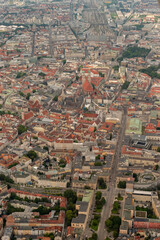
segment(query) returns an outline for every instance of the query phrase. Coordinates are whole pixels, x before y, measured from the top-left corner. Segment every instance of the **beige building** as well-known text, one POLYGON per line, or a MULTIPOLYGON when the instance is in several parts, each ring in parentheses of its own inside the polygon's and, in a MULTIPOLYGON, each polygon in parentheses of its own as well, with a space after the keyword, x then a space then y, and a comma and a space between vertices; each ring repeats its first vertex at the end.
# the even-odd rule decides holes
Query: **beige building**
POLYGON ((87 221, 88 219, 90 208, 92 204, 94 193, 94 191, 92 190, 86 190, 83 195, 82 201, 77 201, 76 204, 76 210, 78 210, 78 215, 77 217, 72 219, 72 221, 71 226, 75 228, 80 228, 84 230, 85 230, 87 221))
POLYGON ((37 154, 39 158, 43 159, 47 158, 48 155, 48 151, 40 148, 38 147, 37 146, 34 150, 37 154))
POLYGON ((79 214, 77 217, 72 219, 71 227, 78 228, 80 228, 84 230, 86 226, 87 220, 87 218, 85 214, 79 214))
POLYGON ((159 218, 160 220, 160 202, 157 197, 153 197, 152 200, 152 206, 155 213, 158 219, 159 218))
POLYGON ((122 221, 122 223, 120 227, 120 234, 125 235, 129 234, 128 233, 129 227, 129 225, 127 221, 122 221))
POLYGON ((152 158, 148 158, 136 157, 129 157, 128 160, 129 164, 134 165, 138 165, 151 166, 155 166, 156 164, 160 165, 160 162, 157 162, 156 159, 152 158))
POLYGON ((60 181, 56 180, 58 181, 54 180, 42 179, 38 179, 37 184, 38 187, 50 187, 57 188, 55 187, 59 188, 57 187, 62 188, 66 188, 67 186, 67 182, 66 180, 62 181, 62 180, 60 181))
POLYGON ((95 190, 97 187, 97 178, 95 179, 89 179, 85 181, 73 180, 72 184, 73 188, 80 188, 84 189, 85 187, 89 187, 91 189, 95 190))
POLYGON ((18 172, 12 175, 12 177, 14 182, 19 184, 23 184, 24 185, 29 183, 30 181, 31 183, 31 175, 27 173, 24 173, 18 172))
POLYGON ((60 149, 67 149, 68 150, 73 149, 73 140, 68 140, 63 139, 59 140, 58 139, 55 143, 54 141, 54 146, 55 150, 60 149))
POLYGON ((151 202, 152 200, 152 192, 148 191, 142 191, 134 190, 133 193, 133 197, 136 202, 146 202, 147 201, 151 202))

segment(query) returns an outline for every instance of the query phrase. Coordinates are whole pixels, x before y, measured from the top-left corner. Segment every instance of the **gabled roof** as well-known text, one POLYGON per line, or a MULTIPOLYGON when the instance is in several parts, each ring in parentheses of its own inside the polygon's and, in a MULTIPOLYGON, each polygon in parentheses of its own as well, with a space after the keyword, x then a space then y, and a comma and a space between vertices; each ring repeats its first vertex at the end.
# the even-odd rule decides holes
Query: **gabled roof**
POLYGON ((83 86, 82 86, 84 91, 87 92, 93 92, 93 87, 92 86, 87 79, 86 79, 84 83, 83 82, 83 86))
POLYGON ((156 127, 152 124, 154 123, 149 123, 145 128, 145 132, 149 131, 149 132, 153 131, 151 132, 156 132, 156 127))

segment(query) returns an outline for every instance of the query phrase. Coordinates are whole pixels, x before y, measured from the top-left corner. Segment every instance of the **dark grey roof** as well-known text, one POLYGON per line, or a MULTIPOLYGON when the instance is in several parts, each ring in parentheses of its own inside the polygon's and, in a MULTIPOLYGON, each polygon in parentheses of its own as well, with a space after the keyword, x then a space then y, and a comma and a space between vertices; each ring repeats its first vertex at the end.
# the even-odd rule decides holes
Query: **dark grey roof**
POLYGON ((88 208, 88 202, 81 202, 79 211, 82 212, 86 212, 88 208))
POLYGON ((87 216, 83 214, 79 214, 77 217, 72 219, 72 223, 82 223, 82 225, 85 221, 86 217, 87 216))

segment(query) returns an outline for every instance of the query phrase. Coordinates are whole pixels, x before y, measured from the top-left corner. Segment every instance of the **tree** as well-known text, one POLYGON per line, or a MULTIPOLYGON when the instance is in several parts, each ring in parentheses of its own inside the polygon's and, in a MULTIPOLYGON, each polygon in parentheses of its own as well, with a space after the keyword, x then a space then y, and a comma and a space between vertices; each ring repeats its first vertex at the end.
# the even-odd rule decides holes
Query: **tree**
POLYGON ((116 238, 118 237, 118 232, 119 231, 115 230, 113 232, 113 237, 116 238))
POLYGON ((149 233, 149 236, 145 237, 145 240, 151 240, 151 235, 149 233))
POLYGON ((110 229, 111 227, 112 229, 113 222, 109 219, 107 219, 105 223, 106 227, 110 229))
POLYGON ((14 193, 11 193, 10 198, 10 200, 14 200, 16 197, 16 193, 12 192, 14 193))
POLYGON ((13 213, 14 212, 24 212, 24 209, 22 208, 16 208, 12 205, 9 203, 8 202, 7 209, 7 215, 9 215, 13 213))
POLYGON ((117 214, 118 214, 118 210, 120 209, 120 205, 118 201, 115 201, 113 205, 112 213, 117 214))
POLYGON ((102 77, 104 77, 104 74, 101 72, 99 72, 99 76, 102 77))
POLYGON ((156 172, 159 168, 159 165, 156 165, 155 168, 156 172))
POLYGON ((100 159, 100 155, 97 155, 96 158, 96 160, 99 160, 100 159))
POLYGON ((156 215, 154 213, 153 209, 149 207, 145 207, 141 206, 143 207, 137 206, 136 205, 136 210, 139 211, 146 211, 147 212, 147 216, 148 218, 157 219, 156 215))
POLYGON ((40 76, 44 78, 46 75, 45 73, 41 72, 40 71, 39 76, 40 76))
POLYGON ((0 115, 3 115, 7 113, 4 111, 0 111, 0 115))
POLYGON ((39 208, 33 210, 33 212, 39 212, 40 215, 45 215, 50 213, 52 209, 42 206, 37 207, 39 208))
POLYGON ((67 209, 70 210, 75 211, 75 204, 74 204, 71 202, 69 202, 67 209))
POLYGON ((25 155, 28 157, 33 160, 35 160, 37 157, 38 156, 36 152, 32 150, 31 150, 25 155))
POLYGON ((117 66, 113 66, 113 69, 116 71, 120 70, 119 69, 119 65, 115 65, 117 66))
POLYGON ((49 151, 49 150, 48 146, 44 146, 43 149, 47 151, 49 151))
POLYGON ((64 159, 60 159, 59 163, 58 163, 61 168, 64 168, 66 165, 66 163, 64 159))
POLYGON ((90 223, 90 227, 95 231, 99 230, 98 229, 98 227, 100 220, 101 216, 99 214, 95 214, 93 219, 92 219, 90 223))
POLYGON ((93 233, 91 238, 88 239, 91 240, 97 240, 98 238, 98 237, 97 233, 93 233))
POLYGON ((74 216, 73 211, 71 210, 67 210, 66 213, 66 218, 67 226, 70 226, 71 224, 72 219, 74 216))
POLYGON ((116 198, 120 201, 124 200, 123 199, 123 198, 119 192, 118 194, 118 198, 116 198))
POLYGON ((95 166, 102 166, 102 163, 98 161, 99 162, 95 162, 94 165, 95 166))
POLYGON ((151 49, 142 48, 135 46, 134 47, 130 47, 125 51, 123 52, 122 57, 124 58, 128 58, 141 57, 145 57, 149 54, 150 50, 151 49))
POLYGON ((101 200, 102 205, 104 205, 106 202, 105 198, 103 196, 101 200))
POLYGON ((49 237, 51 239, 49 240, 54 240, 54 234, 52 233, 48 233, 44 234, 45 237, 49 237))
POLYGON ((26 99, 29 100, 31 95, 30 93, 27 93, 26 99))
POLYGON ((110 133, 110 140, 112 140, 112 133, 110 133))
POLYGON ((8 176, 3 175, 5 174, 0 174, 0 180, 8 183, 12 183, 11 184, 15 182, 8 176))
POLYGON ((91 187, 87 185, 85 185, 84 189, 91 189, 91 187))
POLYGON ((126 187, 126 181, 120 181, 118 184, 118 188, 120 188, 125 189, 126 187))
POLYGON ((115 216, 111 215, 110 218, 105 221, 105 224, 108 232, 109 232, 113 231, 118 233, 119 232, 119 228, 121 224, 121 218, 119 216, 115 216))
POLYGON ((12 164, 8 166, 8 170, 9 169, 19 164, 17 163, 19 162, 16 162, 12 163, 12 164))
POLYGON ((21 78, 27 74, 23 72, 18 72, 16 78, 21 78))
POLYGON ((33 139, 38 140, 38 137, 37 136, 33 136, 33 139))
POLYGON ((18 135, 21 135, 22 133, 26 132, 28 128, 23 125, 19 125, 18 128, 18 135))
POLYGON ((54 99, 52 100, 57 102, 58 100, 58 96, 56 96, 53 98, 54 99))
POLYGON ((102 189, 106 189, 107 187, 107 186, 103 178, 99 178, 101 179, 98 179, 99 188, 102 189))
POLYGON ((151 66, 145 69, 140 69, 140 72, 144 73, 148 75, 152 78, 156 78, 160 79, 160 74, 158 73, 157 72, 158 68, 159 70, 159 66, 151 66))
POLYGON ((25 196, 24 201, 29 202, 30 202, 29 198, 27 196, 26 198, 25 196))
POLYGON ((98 191, 97 193, 96 191, 96 200, 100 200, 102 196, 102 192, 98 191))
POLYGON ((122 89, 126 90, 128 87, 130 83, 131 82, 125 81, 123 85, 122 84, 122 89))
POLYGON ((6 224, 6 218, 3 218, 3 228, 5 228, 6 224))
POLYGON ((133 173, 133 177, 135 182, 138 182, 138 177, 136 173, 133 173))
POLYGON ((120 207, 119 202, 117 201, 115 201, 113 205, 113 207, 117 209, 117 211, 120 207))
POLYGON ((66 60, 64 59, 63 61, 63 65, 65 65, 66 64, 66 60))
POLYGON ((64 197, 66 197, 68 202, 76 203, 77 197, 76 191, 75 193, 73 190, 69 189, 64 192, 64 197))
POLYGON ((96 203, 95 201, 96 212, 101 212, 102 209, 105 203, 106 202, 104 197, 102 197, 102 194, 99 190, 96 194, 96 203))

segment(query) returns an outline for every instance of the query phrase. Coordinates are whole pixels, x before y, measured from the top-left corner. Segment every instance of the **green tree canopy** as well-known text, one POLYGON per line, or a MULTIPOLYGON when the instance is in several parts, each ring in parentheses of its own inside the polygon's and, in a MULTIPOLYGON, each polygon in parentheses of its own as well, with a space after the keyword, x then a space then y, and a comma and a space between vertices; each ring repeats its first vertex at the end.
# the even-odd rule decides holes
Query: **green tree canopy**
POLYGON ((93 233, 91 238, 88 239, 90 240, 98 240, 98 237, 97 233, 93 233))
POLYGON ((19 125, 18 128, 18 135, 21 135, 22 133, 26 132, 28 128, 23 125, 19 125))
POLYGON ((120 181, 118 184, 118 188, 120 188, 125 189, 126 187, 126 181, 120 181))
POLYGON ((105 224, 108 232, 114 231, 115 236, 117 233, 118 235, 120 224, 121 226, 121 218, 119 216, 115 216, 111 215, 109 219, 106 220, 105 224))
POLYGON ((69 189, 64 192, 64 197, 66 197, 68 202, 76 203, 77 197, 76 191, 75 193, 72 189, 69 189))
POLYGON ((123 58, 127 58, 142 57, 146 57, 150 51, 150 49, 142 48, 135 46, 131 47, 127 47, 129 48, 123 52, 122 56, 123 58))
POLYGON ((72 218, 75 216, 72 210, 67 210, 66 213, 66 218, 67 226, 70 226, 71 224, 72 218))
POLYGON ((157 72, 157 71, 160 67, 160 66, 150 66, 150 67, 143 69, 142 69, 139 71, 148 75, 152 78, 156 78, 160 79, 160 74, 158 73, 157 72))
POLYGON ((33 160, 35 160, 37 157, 37 153, 35 151, 31 150, 25 155, 28 157, 33 160))
POLYGON ((100 200, 102 196, 102 192, 98 191, 97 193, 96 191, 96 200, 100 200))
POLYGON ((106 189, 107 187, 107 186, 103 178, 99 178, 101 179, 98 179, 99 188, 102 189, 106 189))

